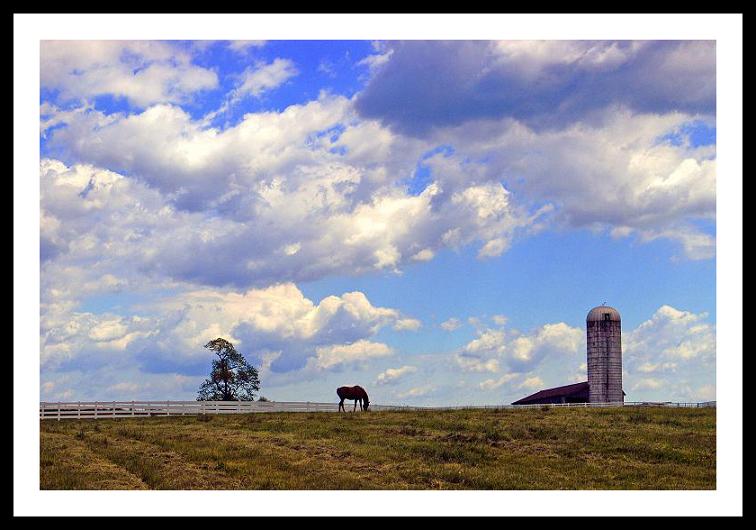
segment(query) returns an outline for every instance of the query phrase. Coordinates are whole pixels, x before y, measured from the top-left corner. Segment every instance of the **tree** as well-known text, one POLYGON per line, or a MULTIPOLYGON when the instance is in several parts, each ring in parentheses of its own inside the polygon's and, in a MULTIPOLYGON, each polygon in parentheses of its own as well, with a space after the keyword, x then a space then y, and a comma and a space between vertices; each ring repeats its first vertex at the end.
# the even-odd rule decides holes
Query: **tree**
POLYGON ((218 338, 207 343, 204 347, 214 352, 219 358, 212 361, 212 368, 210 377, 201 384, 198 393, 197 401, 254 401, 255 392, 261 388, 257 369, 248 363, 241 353, 236 351, 232 343, 222 338, 218 338))

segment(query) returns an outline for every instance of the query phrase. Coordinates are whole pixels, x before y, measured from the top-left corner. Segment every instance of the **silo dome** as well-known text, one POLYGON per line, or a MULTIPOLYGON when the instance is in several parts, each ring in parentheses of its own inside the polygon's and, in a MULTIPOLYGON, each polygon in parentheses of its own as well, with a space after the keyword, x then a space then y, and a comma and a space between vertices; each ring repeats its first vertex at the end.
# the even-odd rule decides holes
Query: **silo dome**
POLYGON ((607 306, 597 306, 590 311, 587 316, 586 319, 587 322, 603 321, 605 320, 616 321, 620 322, 621 320, 619 312, 615 309, 611 307, 607 306), (608 317, 605 315, 609 315, 608 317))

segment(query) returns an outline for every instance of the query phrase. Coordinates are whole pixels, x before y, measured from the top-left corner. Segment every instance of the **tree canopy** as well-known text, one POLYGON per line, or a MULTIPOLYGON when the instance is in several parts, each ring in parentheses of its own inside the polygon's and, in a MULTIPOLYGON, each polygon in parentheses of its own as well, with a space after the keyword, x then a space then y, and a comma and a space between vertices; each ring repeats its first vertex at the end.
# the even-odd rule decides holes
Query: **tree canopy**
POLYGON ((261 388, 257 369, 250 365, 243 356, 234 347, 232 343, 222 338, 217 338, 207 343, 204 347, 214 352, 218 358, 213 360, 210 377, 203 382, 199 388, 197 401, 254 401, 255 392, 261 388))

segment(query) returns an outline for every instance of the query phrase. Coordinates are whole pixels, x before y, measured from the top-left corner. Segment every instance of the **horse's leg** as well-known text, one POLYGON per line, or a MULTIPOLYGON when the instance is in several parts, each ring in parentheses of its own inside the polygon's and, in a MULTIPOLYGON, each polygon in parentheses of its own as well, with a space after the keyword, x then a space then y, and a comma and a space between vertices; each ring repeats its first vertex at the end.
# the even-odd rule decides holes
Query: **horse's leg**
POLYGON ((359 403, 361 411, 363 411, 363 402, 361 398, 359 401, 359 403))
POLYGON ((343 398, 340 400, 339 407, 338 411, 341 412, 343 409, 345 412, 344 404, 344 400, 343 398))
POLYGON ((356 398, 355 400, 353 412, 357 411, 356 410, 357 402, 356 398))

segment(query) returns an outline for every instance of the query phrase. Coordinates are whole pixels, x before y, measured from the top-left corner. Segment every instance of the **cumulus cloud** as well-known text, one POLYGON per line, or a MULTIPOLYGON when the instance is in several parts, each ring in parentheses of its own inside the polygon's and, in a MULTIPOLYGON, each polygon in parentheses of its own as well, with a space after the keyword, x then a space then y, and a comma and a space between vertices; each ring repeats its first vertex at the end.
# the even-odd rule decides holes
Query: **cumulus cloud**
POLYGON ((455 357, 458 366, 464 371, 469 372, 497 372, 499 369, 499 363, 498 359, 492 358, 487 359, 477 355, 462 352, 455 357))
POLYGON ((40 41, 40 81, 43 88, 59 90, 61 100, 83 100, 103 95, 111 95, 128 99, 131 104, 141 107, 160 102, 185 102, 195 92, 217 88, 218 80, 214 71, 193 64, 190 53, 171 43, 163 41, 40 41))
POLYGON ((377 375, 376 384, 379 385, 390 385, 398 383, 404 377, 409 374, 415 373, 418 369, 414 366, 407 365, 397 368, 389 368, 377 375))
POLYGON ((501 354, 505 352, 507 347, 505 339, 506 335, 504 329, 486 329, 478 332, 478 338, 471 341, 465 346, 464 351, 469 354, 472 353, 488 353, 501 354))
POLYGON ((422 324, 420 320, 411 318, 398 319, 392 328, 398 331, 405 331, 403 330, 414 331, 419 330, 422 324))
POLYGON ((517 378, 518 378, 519 374, 513 373, 508 373, 496 379, 487 379, 480 383, 479 382, 479 387, 483 390, 489 391, 497 389, 506 384, 511 382, 517 378))
POLYGON ((681 243, 685 256, 690 259, 695 260, 711 259, 715 256, 716 246, 716 241, 713 235, 699 231, 692 227, 683 225, 665 229, 640 231, 640 236, 643 241, 652 241, 657 239, 664 238, 676 240, 681 243))
POLYGON ((513 118, 535 127, 559 127, 587 116, 610 105, 623 105, 639 112, 663 113, 672 111, 713 114, 715 103, 715 43, 711 41, 454 41, 402 41, 385 43, 387 57, 357 101, 357 108, 362 116, 377 119, 406 134, 424 135, 434 128, 452 126, 482 118, 513 118))
MULTIPOLYGON (((355 101, 360 116, 378 120, 401 133, 425 139, 431 145, 453 145, 456 157, 485 161, 485 173, 478 181, 506 179, 509 189, 523 192, 534 201, 554 205, 557 218, 566 226, 607 229, 617 236, 634 236, 643 243, 661 238, 678 241, 687 259, 710 259, 714 254, 714 236, 695 227, 693 220, 713 220, 715 209, 715 154, 713 146, 697 146, 689 140, 692 123, 714 128, 715 43, 707 41, 624 42, 562 41, 473 42, 465 41, 434 42, 415 41, 385 43, 395 53, 355 101)), ((480 250, 479 256, 495 256, 506 250, 509 240, 490 238, 480 250)))
POLYGON ((632 390, 636 391, 641 390, 656 390, 660 388, 664 385, 664 381, 654 378, 641 378, 632 386, 632 390))
POLYGON ((663 238, 680 241, 688 258, 705 259, 713 256, 714 238, 694 227, 693 220, 713 222, 716 203, 716 172, 715 149, 712 145, 692 146, 687 142, 672 142, 663 139, 672 134, 681 134, 695 117, 681 113, 655 114, 632 113, 626 108, 618 107, 606 110, 594 123, 573 122, 562 129, 538 132, 521 123, 512 120, 471 122, 448 130, 438 136, 438 141, 453 143, 457 148, 458 156, 486 159, 486 179, 497 179, 506 174, 509 188, 535 200, 547 201, 555 207, 555 216, 562 225, 595 229, 610 229, 615 237, 637 236, 642 242, 663 238))
POLYGON ((317 348, 316 352, 316 356, 313 362, 314 366, 320 370, 326 370, 348 364, 365 364, 367 360, 373 358, 390 356, 394 353, 392 348, 383 343, 373 342, 362 339, 351 344, 335 345, 317 348))
POLYGON ((478 330, 478 337, 469 342, 457 356, 457 362, 464 369, 478 371, 485 370, 495 372, 499 370, 499 363, 503 362, 518 372, 529 370, 535 367, 547 356, 575 355, 585 341, 584 330, 561 323, 546 324, 530 333, 521 333, 516 330, 507 331, 503 328, 484 328, 478 330))
POLYGON ((715 327, 707 321, 708 314, 679 310, 667 304, 659 308, 650 319, 645 321, 624 336, 624 347, 627 365, 630 370, 646 373, 674 370, 685 364, 696 363, 700 365, 712 365, 715 357, 716 344, 715 327))
POLYGON ((136 115, 104 117, 95 112, 85 113, 67 127, 53 131, 51 143, 93 163, 67 166, 56 160, 42 161, 43 181, 51 189, 43 194, 43 257, 67 251, 71 260, 83 252, 95 257, 104 238, 118 243, 118 252, 108 255, 111 261, 122 255, 124 269, 135 267, 176 280, 219 286, 265 285, 279 281, 307 281, 335 273, 359 274, 379 270, 398 271, 406 263, 430 258, 437 249, 481 242, 484 256, 503 252, 511 239, 534 223, 540 212, 532 214, 514 202, 510 193, 499 183, 474 184, 458 178, 459 172, 476 170, 449 162, 453 178, 445 179, 443 174, 417 196, 396 185, 385 169, 374 168, 358 153, 359 162, 331 150, 341 139, 323 140, 318 131, 329 130, 347 116, 347 101, 337 97, 290 107, 283 112, 248 115, 238 126, 222 131, 203 128, 178 107, 156 106, 136 115), (123 168, 129 178, 101 166, 123 168), (75 214, 76 230, 68 220, 75 214))
POLYGON ((328 296, 317 304, 306 298, 294 284, 280 284, 263 289, 254 289, 244 292, 205 290, 184 291, 143 306, 143 316, 124 317, 107 313, 97 314, 43 305, 42 322, 42 364, 51 368, 68 367, 112 361, 114 356, 130 360, 147 372, 163 372, 166 368, 190 375, 205 372, 209 357, 203 346, 210 340, 222 336, 234 343, 237 349, 260 364, 265 361, 272 371, 285 372, 303 368, 307 362, 313 370, 332 370, 351 364, 361 364, 373 358, 391 355, 393 351, 388 345, 368 340, 382 328, 403 319, 396 309, 373 306, 362 292, 349 292, 339 296, 328 296))
POLYGON ((291 78, 297 75, 298 71, 292 61, 287 59, 277 58, 270 63, 263 63, 247 69, 241 74, 241 81, 232 94, 232 99, 239 99, 247 95, 251 95, 255 97, 260 97, 263 93, 274 89, 281 85, 291 78))
POLYGON ((462 325, 460 320, 453 317, 441 323, 440 326, 443 329, 447 331, 453 331, 457 329, 462 325))
POLYGON ((518 387, 519 389, 535 390, 543 388, 544 384, 543 380, 537 376, 533 376, 525 379, 522 382, 518 387))

